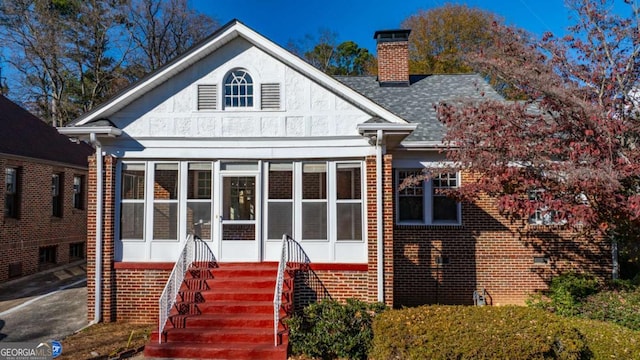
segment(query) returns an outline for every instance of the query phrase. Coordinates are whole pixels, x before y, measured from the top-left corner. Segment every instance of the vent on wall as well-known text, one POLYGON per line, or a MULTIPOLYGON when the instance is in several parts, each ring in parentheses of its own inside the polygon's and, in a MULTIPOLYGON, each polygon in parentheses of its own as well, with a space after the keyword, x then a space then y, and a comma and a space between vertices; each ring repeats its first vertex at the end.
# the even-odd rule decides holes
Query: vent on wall
POLYGON ((198 110, 216 110, 217 106, 217 86, 214 84, 210 85, 198 85, 198 110))
POLYGON ((276 83, 272 83, 270 84, 261 84, 261 109, 272 110, 280 110, 280 84, 276 83))

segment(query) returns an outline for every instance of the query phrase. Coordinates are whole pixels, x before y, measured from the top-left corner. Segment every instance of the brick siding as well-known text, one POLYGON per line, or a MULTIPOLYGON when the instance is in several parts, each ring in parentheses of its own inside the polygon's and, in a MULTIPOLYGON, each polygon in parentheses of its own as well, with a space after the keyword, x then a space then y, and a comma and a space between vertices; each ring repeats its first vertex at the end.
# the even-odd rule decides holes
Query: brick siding
POLYGON ((377 44, 378 64, 378 81, 382 83, 387 82, 409 82, 409 56, 408 41, 398 41, 396 42, 380 42, 377 44))
MULTIPOLYGON (((473 304, 473 291, 486 289, 490 303, 495 305, 514 304, 523 304, 530 294, 538 290, 546 289, 549 279, 554 275, 570 269, 592 272, 606 278, 611 273, 610 247, 608 243, 598 239, 581 239, 573 238, 576 234, 563 227, 531 226, 519 221, 510 221, 500 215, 491 198, 484 197, 472 203, 462 203, 462 226, 416 226, 394 225, 394 307, 441 303, 446 304, 473 304), (534 257, 546 257, 550 261, 545 264, 534 264, 534 257)), ((471 177, 465 173, 461 181, 470 181, 471 177)))
MULTIPOLYGON (((87 170, 43 161, 22 158, 0 157, 0 199, 2 203, 0 210, 0 283, 9 280, 9 270, 11 266, 15 277, 30 275, 51 266, 66 264, 78 259, 69 257, 71 244, 85 243, 87 233, 86 222, 87 213, 85 205, 82 210, 74 208, 73 199, 73 176, 82 176, 86 179, 87 170), (17 218, 7 217, 4 213, 5 191, 5 170, 8 166, 18 169, 17 179, 19 199, 17 218), (62 197, 62 217, 52 216, 52 174, 60 174, 62 197), (55 264, 39 264, 39 248, 55 246, 55 264)), ((83 184, 83 191, 86 199, 87 185, 83 184)))

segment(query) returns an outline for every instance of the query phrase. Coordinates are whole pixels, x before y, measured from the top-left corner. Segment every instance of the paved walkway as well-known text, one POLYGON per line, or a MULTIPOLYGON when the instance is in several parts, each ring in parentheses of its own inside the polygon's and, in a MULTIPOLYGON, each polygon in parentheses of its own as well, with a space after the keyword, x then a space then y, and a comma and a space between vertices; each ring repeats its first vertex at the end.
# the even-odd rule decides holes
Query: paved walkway
POLYGON ((61 339, 88 324, 86 301, 87 297, 86 280, 86 267, 84 263, 77 263, 54 269, 8 282, 0 285, 0 342, 14 342, 31 341, 36 342, 61 339))

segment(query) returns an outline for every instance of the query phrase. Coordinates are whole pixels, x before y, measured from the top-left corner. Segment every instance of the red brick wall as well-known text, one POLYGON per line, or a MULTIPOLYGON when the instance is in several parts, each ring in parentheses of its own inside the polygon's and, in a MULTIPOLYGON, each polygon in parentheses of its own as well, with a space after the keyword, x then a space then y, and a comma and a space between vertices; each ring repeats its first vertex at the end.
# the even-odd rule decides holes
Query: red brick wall
POLYGON ((115 281, 118 287, 117 293, 115 297, 115 304, 114 308, 118 308, 114 318, 115 321, 124 321, 138 323, 157 323, 159 307, 158 301, 173 267, 174 263, 146 263, 142 264, 130 263, 115 263, 115 281))
MULTIPOLYGON (((0 283, 9 280, 9 266, 12 265, 21 270, 22 277, 46 268, 39 265, 39 248, 47 246, 56 246, 56 263, 48 266, 65 264, 77 259, 69 259, 69 249, 71 244, 85 242, 87 230, 86 223, 87 211, 83 209, 75 209, 73 205, 73 176, 86 176, 88 170, 69 167, 62 165, 21 158, 0 157, 0 283), (18 218, 9 218, 4 215, 5 187, 5 167, 13 167, 18 169, 18 179, 19 205, 18 218), (52 216, 51 176, 55 173, 61 174, 63 207, 61 217, 52 216)), ((87 187, 84 183, 84 193, 86 199, 87 187)))
POLYGON ((380 42, 377 44, 378 66, 378 82, 409 82, 409 58, 408 41, 398 41, 396 42, 380 42))
MULTIPOLYGON (((472 204, 462 204, 462 226, 416 226, 394 225, 394 306, 409 306, 432 303, 457 304, 473 304, 473 290, 486 289, 490 297, 490 302, 495 305, 514 304, 523 304, 530 293, 547 287, 547 282, 552 275, 570 269, 593 272, 607 278, 610 273, 610 249, 608 244, 599 240, 574 239, 568 229, 533 226, 507 220, 499 214, 492 199, 484 197, 472 204), (536 256, 549 257, 549 264, 533 264, 536 256), (528 230, 539 230, 539 234, 531 234, 528 230), (444 258, 448 263, 439 263, 438 258, 444 258)), ((470 181, 470 176, 464 175, 462 181, 470 181)))

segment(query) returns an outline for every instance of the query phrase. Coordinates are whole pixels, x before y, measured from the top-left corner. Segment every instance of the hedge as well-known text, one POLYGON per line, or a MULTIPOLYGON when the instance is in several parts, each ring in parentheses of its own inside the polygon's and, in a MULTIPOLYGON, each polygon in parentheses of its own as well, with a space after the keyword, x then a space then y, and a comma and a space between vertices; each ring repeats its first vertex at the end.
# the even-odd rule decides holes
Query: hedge
POLYGON ((369 355, 371 359, 387 360, 392 359, 563 359, 588 359, 589 351, 582 335, 575 326, 568 325, 565 320, 540 309, 510 306, 499 307, 441 306, 424 306, 422 307, 383 312, 375 318, 373 328, 374 333, 373 348, 369 355))

